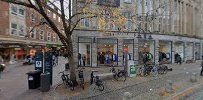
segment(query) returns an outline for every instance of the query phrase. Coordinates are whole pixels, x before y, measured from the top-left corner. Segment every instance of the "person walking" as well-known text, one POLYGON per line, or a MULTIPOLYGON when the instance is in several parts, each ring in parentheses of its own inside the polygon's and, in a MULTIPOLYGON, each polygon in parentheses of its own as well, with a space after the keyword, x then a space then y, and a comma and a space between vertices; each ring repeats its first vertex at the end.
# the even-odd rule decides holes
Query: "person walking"
POLYGON ((202 55, 201 67, 201 71, 200 75, 203 76, 203 57, 202 55))

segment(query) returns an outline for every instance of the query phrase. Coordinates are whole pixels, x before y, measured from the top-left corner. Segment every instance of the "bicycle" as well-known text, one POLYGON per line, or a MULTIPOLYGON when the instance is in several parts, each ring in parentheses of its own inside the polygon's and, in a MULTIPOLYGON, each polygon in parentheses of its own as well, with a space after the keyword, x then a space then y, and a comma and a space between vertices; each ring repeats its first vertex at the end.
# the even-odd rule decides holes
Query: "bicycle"
POLYGON ((158 68, 156 64, 154 64, 153 68, 152 68, 150 73, 153 77, 157 77, 159 73, 158 72, 158 68))
POLYGON ((78 70, 78 76, 80 81, 80 85, 84 91, 84 74, 82 69, 86 69, 84 68, 82 68, 78 70))
POLYGON ((111 73, 112 71, 114 79, 118 81, 120 79, 124 81, 126 81, 127 73, 127 71, 118 69, 118 71, 117 73, 114 66, 112 66, 112 68, 110 70, 111 73))
POLYGON ((103 91, 104 90, 104 86, 102 80, 98 78, 100 77, 98 76, 94 76, 94 72, 99 72, 97 71, 92 71, 91 73, 91 77, 90 82, 91 86, 95 81, 95 85, 98 87, 99 91, 103 91))
POLYGON ((69 74, 65 74, 65 72, 63 71, 61 72, 58 73, 63 75, 61 75, 61 78, 63 82, 63 84, 65 84, 68 88, 69 86, 72 91, 74 90, 74 86, 73 81, 69 78, 69 74))

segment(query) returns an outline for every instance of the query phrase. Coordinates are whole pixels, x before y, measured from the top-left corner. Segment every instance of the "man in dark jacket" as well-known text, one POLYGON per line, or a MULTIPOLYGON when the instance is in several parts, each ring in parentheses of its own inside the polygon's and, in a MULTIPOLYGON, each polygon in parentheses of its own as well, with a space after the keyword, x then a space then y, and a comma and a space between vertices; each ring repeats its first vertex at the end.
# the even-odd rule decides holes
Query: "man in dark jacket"
POLYGON ((201 67, 202 67, 200 75, 203 76, 203 55, 202 58, 201 67))

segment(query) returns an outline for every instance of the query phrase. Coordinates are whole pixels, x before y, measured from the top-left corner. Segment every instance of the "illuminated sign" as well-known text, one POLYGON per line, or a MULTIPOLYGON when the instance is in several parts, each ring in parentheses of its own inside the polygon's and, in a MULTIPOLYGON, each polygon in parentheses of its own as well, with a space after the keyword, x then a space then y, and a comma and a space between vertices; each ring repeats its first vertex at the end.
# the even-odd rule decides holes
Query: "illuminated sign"
POLYGON ((119 7, 120 5, 120 0, 98 0, 98 5, 101 5, 115 7, 119 7))

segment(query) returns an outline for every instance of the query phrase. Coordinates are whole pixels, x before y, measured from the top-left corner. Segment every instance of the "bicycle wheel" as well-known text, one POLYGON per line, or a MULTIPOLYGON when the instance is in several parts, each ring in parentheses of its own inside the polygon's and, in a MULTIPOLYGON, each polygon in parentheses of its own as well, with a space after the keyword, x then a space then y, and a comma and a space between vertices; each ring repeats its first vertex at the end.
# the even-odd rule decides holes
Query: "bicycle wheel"
POLYGON ((158 76, 158 72, 157 69, 152 69, 150 73, 153 77, 157 77, 158 76))
POLYGON ((117 80, 120 80, 125 81, 126 79, 126 72, 123 71, 123 72, 118 73, 118 75, 117 78, 118 76, 117 80))
POLYGON ((105 85, 102 84, 98 85, 98 87, 99 91, 103 91, 104 90, 104 86, 105 85))
POLYGON ((167 74, 168 70, 168 67, 164 65, 163 68, 164 66, 163 70, 164 68, 164 74, 167 74))
POLYGON ((70 79, 67 83, 67 84, 73 92, 74 89, 74 86, 72 81, 70 79))
POLYGON ((80 84, 83 90, 84 90, 84 79, 83 81, 82 79, 80 84))

